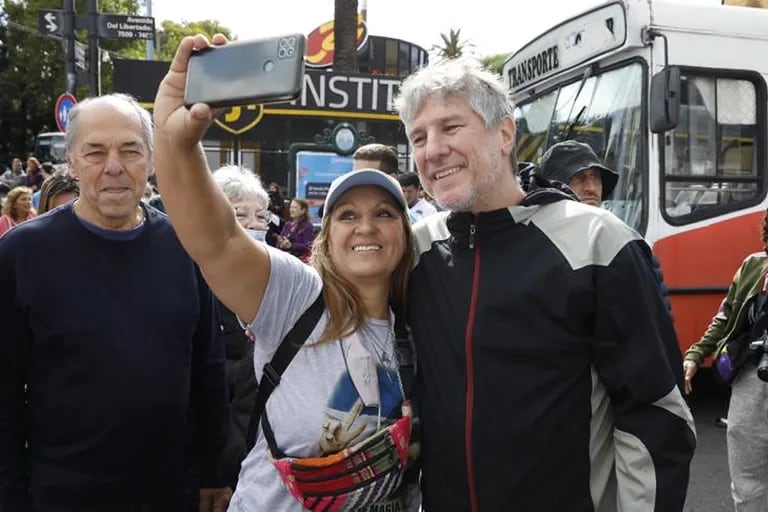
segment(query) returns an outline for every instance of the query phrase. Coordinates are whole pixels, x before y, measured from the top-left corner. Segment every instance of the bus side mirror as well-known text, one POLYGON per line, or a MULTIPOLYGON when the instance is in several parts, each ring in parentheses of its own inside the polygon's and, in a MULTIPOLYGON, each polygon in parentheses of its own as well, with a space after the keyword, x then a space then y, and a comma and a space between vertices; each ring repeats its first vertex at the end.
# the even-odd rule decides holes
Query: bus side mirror
POLYGON ((650 128, 653 133, 661 133, 673 129, 677 126, 679 121, 681 80, 680 79, 680 69, 675 66, 667 66, 661 71, 653 76, 651 80, 650 93, 650 128))

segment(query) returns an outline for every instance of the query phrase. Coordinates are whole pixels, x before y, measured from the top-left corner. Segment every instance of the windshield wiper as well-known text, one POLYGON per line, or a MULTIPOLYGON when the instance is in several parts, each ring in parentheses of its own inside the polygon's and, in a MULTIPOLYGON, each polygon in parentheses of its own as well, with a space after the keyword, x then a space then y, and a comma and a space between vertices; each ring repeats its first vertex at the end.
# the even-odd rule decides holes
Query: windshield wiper
POLYGON ((586 111, 587 108, 585 104, 579 111, 572 121, 567 127, 565 134, 565 140, 570 140, 574 129, 581 120, 583 115, 586 111))
POLYGON ((560 142, 567 140, 569 140, 573 130, 576 124, 580 119, 586 109, 586 105, 581 108, 575 118, 572 118, 573 110, 579 97, 583 90, 586 82, 592 73, 592 66, 590 66, 585 69, 575 96, 572 103, 565 125, 565 129, 559 133, 565 135, 560 142))

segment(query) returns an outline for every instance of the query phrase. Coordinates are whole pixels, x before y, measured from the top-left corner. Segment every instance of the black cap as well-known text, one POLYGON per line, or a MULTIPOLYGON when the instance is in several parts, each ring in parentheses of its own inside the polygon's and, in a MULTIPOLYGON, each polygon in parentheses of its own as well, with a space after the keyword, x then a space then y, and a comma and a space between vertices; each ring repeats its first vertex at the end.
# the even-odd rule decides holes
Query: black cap
POLYGON ((549 180, 557 180, 567 185, 573 176, 582 171, 591 168, 600 169, 603 188, 602 195, 603 200, 612 193, 618 181, 618 173, 602 164, 596 154, 588 144, 572 140, 568 140, 556 144, 550 147, 541 158, 539 166, 543 177, 549 180))

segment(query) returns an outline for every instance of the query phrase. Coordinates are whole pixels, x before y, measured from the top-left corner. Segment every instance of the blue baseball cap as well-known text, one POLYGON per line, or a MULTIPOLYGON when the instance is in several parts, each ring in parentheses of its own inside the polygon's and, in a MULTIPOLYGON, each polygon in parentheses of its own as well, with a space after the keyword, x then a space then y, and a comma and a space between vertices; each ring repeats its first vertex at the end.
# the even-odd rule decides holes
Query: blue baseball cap
POLYGON ((401 210, 407 212, 408 209, 406 201, 398 181, 386 174, 376 169, 360 169, 348 173, 338 177, 331 183, 324 205, 324 211, 326 215, 330 213, 341 196, 347 191, 352 188, 360 186, 374 186, 382 189, 392 195, 401 210))

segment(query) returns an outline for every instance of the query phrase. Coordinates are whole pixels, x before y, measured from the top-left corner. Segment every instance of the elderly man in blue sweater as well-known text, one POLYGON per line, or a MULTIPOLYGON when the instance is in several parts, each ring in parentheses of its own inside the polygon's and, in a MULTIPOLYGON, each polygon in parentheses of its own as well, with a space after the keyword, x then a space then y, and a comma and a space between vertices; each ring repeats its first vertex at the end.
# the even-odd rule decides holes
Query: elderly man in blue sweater
POLYGON ((139 201, 153 166, 151 116, 127 95, 109 95, 82 101, 70 113, 66 153, 71 174, 80 181, 80 198, 6 234, 0 242, 0 446, 0 510, 60 512, 187 511, 199 494, 186 492, 190 487, 199 488, 200 511, 225 511, 228 493, 219 476, 219 458, 226 436, 226 396, 223 347, 215 338, 212 296, 197 267, 183 250, 166 216, 139 201))

